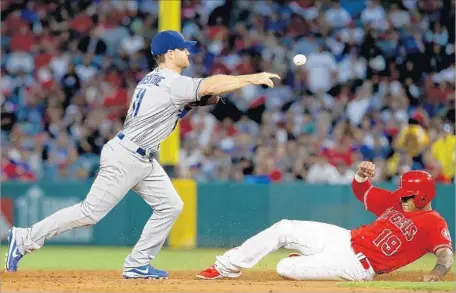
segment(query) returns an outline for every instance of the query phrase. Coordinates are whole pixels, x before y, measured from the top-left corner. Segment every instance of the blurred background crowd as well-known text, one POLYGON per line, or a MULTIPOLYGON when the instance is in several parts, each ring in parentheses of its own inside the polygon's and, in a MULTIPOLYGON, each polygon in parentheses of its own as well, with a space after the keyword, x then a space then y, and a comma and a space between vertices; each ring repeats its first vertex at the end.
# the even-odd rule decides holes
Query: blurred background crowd
MULTIPOLYGON (((313 183, 345 184, 351 181, 357 164, 362 160, 373 160, 377 165, 376 181, 394 181, 402 172, 412 169, 426 169, 441 183, 454 182, 456 161, 455 110, 455 0, 339 0, 264 0, 260 1, 234 0, 184 0, 182 10, 182 32, 186 38, 197 40, 198 44, 191 57, 192 64, 183 74, 196 77, 217 74, 247 74, 264 71, 279 73, 283 79, 272 89, 252 85, 226 96, 227 104, 194 109, 181 120, 181 150, 175 176, 205 181, 229 180, 251 182, 303 181, 313 183), (293 65, 292 57, 299 53, 307 55, 307 63, 300 67, 293 65)), ((99 156, 102 146, 121 129, 134 87, 155 65, 150 52, 150 41, 157 32, 158 2, 148 0, 126 1, 15 1, 1 0, 1 108, 2 180, 91 180, 97 173, 99 156)))

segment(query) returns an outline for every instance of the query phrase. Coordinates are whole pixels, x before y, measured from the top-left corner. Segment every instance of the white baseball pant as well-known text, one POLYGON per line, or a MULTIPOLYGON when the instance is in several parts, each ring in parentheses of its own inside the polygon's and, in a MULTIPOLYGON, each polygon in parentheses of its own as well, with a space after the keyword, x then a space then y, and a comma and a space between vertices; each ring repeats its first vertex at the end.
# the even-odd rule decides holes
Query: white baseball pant
POLYGON ((124 269, 142 266, 149 263, 158 253, 162 247, 175 221, 183 209, 183 203, 173 186, 170 179, 162 167, 155 159, 151 160, 135 152, 137 146, 125 139, 121 140, 117 136, 108 142, 103 148, 100 159, 100 170, 85 200, 80 203, 56 212, 29 228, 17 228, 16 235, 18 248, 24 254, 43 247, 45 240, 72 229, 96 224, 113 208, 120 202, 131 188, 142 197, 154 210, 152 215, 143 228, 142 235, 130 254, 125 260, 124 269))
POLYGON ((282 220, 247 240, 240 246, 230 250, 216 258, 216 267, 222 275, 229 277, 236 277, 240 275, 242 269, 251 268, 259 262, 266 255, 282 247, 299 251, 302 256, 284 258, 277 264, 276 271, 282 277, 295 280, 339 280, 362 281, 372 280, 376 274, 372 268, 365 269, 358 259, 365 257, 360 254, 356 255, 351 246, 351 240, 350 231, 340 227, 324 223, 305 221, 282 220))

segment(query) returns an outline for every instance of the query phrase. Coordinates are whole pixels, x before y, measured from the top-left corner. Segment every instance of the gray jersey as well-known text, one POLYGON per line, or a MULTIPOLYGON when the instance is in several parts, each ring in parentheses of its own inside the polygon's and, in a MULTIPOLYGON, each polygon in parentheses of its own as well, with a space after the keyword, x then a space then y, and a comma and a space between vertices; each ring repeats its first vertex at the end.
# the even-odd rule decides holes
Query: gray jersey
POLYGON ((139 146, 150 151, 156 151, 162 141, 172 133, 178 121, 178 115, 182 109, 187 103, 199 100, 198 89, 203 79, 187 77, 168 69, 156 69, 149 73, 140 81, 135 89, 124 125, 123 133, 128 138, 139 146))

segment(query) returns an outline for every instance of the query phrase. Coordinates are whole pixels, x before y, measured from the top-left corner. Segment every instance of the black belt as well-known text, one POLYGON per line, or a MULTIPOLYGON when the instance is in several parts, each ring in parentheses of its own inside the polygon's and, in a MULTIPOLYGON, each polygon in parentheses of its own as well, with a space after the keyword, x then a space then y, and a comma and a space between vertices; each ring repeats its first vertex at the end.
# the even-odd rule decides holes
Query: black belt
MULTIPOLYGON (((146 156, 146 150, 140 147, 139 146, 136 150, 136 154, 137 153, 142 156, 146 156)), ((116 136, 121 140, 123 140, 125 137, 126 136, 122 133, 120 133, 116 136)))

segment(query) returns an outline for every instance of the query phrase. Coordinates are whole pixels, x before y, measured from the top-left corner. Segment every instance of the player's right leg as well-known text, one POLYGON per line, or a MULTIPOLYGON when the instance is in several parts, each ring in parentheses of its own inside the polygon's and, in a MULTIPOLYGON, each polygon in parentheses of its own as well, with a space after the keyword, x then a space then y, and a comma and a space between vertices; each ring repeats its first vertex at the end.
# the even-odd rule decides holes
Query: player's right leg
POLYGON ((152 165, 148 162, 139 160, 132 152, 126 149, 114 139, 105 145, 102 151, 100 159, 100 171, 91 188, 85 200, 70 207, 62 209, 51 215, 29 228, 12 228, 9 235, 9 247, 7 255, 6 267, 7 271, 16 271, 18 262, 25 254, 41 248, 44 244, 45 240, 72 229, 96 224, 100 220, 123 198, 128 191, 145 177, 151 171, 152 165))
POLYGON ((150 205, 153 210, 152 216, 149 218, 144 227, 140 238, 131 252, 125 260, 124 266, 122 274, 125 278, 147 278, 160 279, 168 277, 168 273, 150 266, 150 261, 156 257, 161 249, 173 225, 183 209, 183 202, 174 187, 169 177, 158 161, 154 159, 152 163, 153 169, 143 181, 136 185, 133 189, 150 205))
POLYGON ((266 255, 282 247, 298 251, 304 255, 312 255, 320 253, 324 251, 328 253, 337 253, 340 249, 339 239, 343 239, 344 242, 349 236, 349 230, 336 226, 324 223, 309 221, 303 221, 281 220, 270 227, 247 240, 240 246, 232 249, 220 256, 216 256, 216 264, 196 276, 203 279, 214 279, 222 277, 239 277, 242 269, 251 268, 259 262, 266 255))

